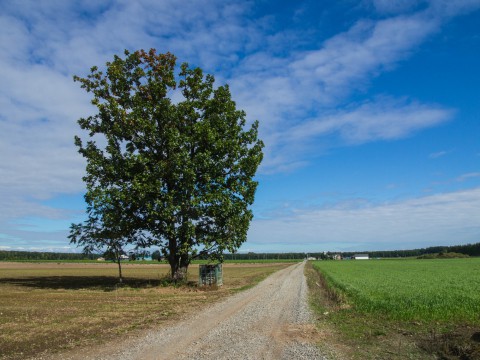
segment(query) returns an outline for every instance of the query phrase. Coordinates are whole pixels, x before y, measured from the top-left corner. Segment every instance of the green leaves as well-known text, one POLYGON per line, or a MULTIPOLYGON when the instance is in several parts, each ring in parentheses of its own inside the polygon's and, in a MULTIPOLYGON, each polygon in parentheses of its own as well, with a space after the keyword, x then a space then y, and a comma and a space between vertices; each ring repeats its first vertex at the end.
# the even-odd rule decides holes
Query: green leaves
POLYGON ((93 93, 92 103, 99 110, 96 115, 78 121, 81 128, 88 131, 91 139, 85 145, 79 137, 75 137, 75 145, 87 160, 86 195, 90 225, 95 218, 95 226, 72 227, 73 239, 79 239, 79 233, 92 232, 91 241, 98 242, 97 230, 112 234, 126 243, 136 243, 135 236, 142 237, 142 246, 158 245, 170 261, 173 277, 180 267, 186 267, 195 256, 209 256, 220 259, 223 251, 235 251, 245 240, 252 214, 248 207, 253 203, 257 183, 253 178, 262 159, 263 144, 258 138, 258 121, 245 130, 245 112, 237 110, 227 85, 214 89, 214 76, 204 74, 200 68, 191 68, 185 63, 180 66, 178 89, 182 98, 174 104, 167 95, 176 92, 175 57, 171 54, 157 54, 153 48, 148 53, 142 50, 133 53, 125 52, 125 59, 115 56, 112 62, 107 63, 105 74, 94 67, 86 78, 74 77, 87 92, 93 93))

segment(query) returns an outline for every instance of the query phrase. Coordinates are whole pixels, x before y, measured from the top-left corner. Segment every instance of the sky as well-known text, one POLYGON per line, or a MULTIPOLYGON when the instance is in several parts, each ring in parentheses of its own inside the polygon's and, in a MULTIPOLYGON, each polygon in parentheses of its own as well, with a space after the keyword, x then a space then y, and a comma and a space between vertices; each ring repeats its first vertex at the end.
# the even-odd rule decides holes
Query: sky
POLYGON ((217 85, 229 84, 236 106, 246 111, 248 121, 259 120, 265 155, 256 177, 259 182, 248 239, 239 251, 280 252, 358 251, 406 249, 480 242, 480 0, 412 0, 236 1, 222 0, 202 1, 150 0, 128 1, 0 0, 0 250, 81 252, 68 242, 69 225, 85 219, 84 186, 85 162, 74 145, 73 137, 80 132, 77 119, 95 113, 88 96, 73 79, 73 75, 86 76, 93 65, 102 67, 123 51, 156 48, 159 53, 172 52, 178 59, 215 76, 217 85))

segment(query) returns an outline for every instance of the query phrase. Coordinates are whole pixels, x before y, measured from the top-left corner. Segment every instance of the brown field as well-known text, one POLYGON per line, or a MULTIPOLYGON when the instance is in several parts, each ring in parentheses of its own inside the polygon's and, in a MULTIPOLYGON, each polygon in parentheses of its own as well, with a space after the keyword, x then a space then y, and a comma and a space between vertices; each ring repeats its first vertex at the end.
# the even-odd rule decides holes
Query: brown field
POLYGON ((21 359, 104 342, 120 336, 129 336, 156 326, 166 326, 182 317, 199 311, 210 303, 216 301, 242 289, 252 286, 273 272, 290 265, 289 263, 245 264, 223 264, 223 278, 224 286, 217 289, 199 288, 195 285, 198 275, 198 265, 190 265, 189 272, 190 284, 178 287, 170 286, 166 280, 170 267, 162 264, 126 264, 122 266, 124 281, 123 286, 118 283, 118 269, 114 263, 18 263, 0 262, 0 359, 21 359))

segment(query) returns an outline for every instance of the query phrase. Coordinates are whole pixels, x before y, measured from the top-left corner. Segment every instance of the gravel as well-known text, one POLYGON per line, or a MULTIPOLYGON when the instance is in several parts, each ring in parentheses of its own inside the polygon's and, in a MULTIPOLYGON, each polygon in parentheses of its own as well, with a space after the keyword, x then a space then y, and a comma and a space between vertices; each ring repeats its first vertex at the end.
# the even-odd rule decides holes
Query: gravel
POLYGON ((148 332, 144 337, 130 340, 115 346, 108 346, 100 351, 87 351, 67 357, 63 355, 62 359, 173 359, 266 359, 326 359, 314 345, 315 328, 312 322, 312 315, 307 304, 307 284, 303 273, 304 263, 298 263, 273 274, 253 288, 239 293, 213 305, 199 314, 182 321, 171 327, 148 332))

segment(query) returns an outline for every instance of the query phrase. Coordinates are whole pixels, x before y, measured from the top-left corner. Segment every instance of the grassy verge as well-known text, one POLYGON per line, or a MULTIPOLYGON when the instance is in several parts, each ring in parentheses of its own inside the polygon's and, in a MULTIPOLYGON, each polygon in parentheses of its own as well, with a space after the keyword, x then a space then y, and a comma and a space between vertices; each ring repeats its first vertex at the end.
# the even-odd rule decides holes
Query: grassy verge
POLYGON ((480 359, 480 311, 480 285, 479 281, 480 259, 450 260, 364 261, 323 262, 310 263, 307 268, 307 276, 311 292, 312 304, 316 310, 320 328, 327 329, 331 343, 345 359, 480 359))
MULTIPOLYGON (((123 267, 125 279, 123 285, 117 282, 117 269, 115 264, 55 263, 0 263, 0 359, 24 359, 35 355, 44 354, 101 343, 126 334, 158 326, 164 326, 186 314, 199 311, 210 303, 225 297, 240 289, 252 286, 273 272, 285 267, 290 264, 261 264, 223 265, 224 286, 215 290, 198 288, 192 283, 178 287, 166 286, 166 279, 169 269, 167 265, 154 265, 128 264, 123 267)), ((190 265, 189 276, 192 281, 198 277, 198 265, 190 265)))

